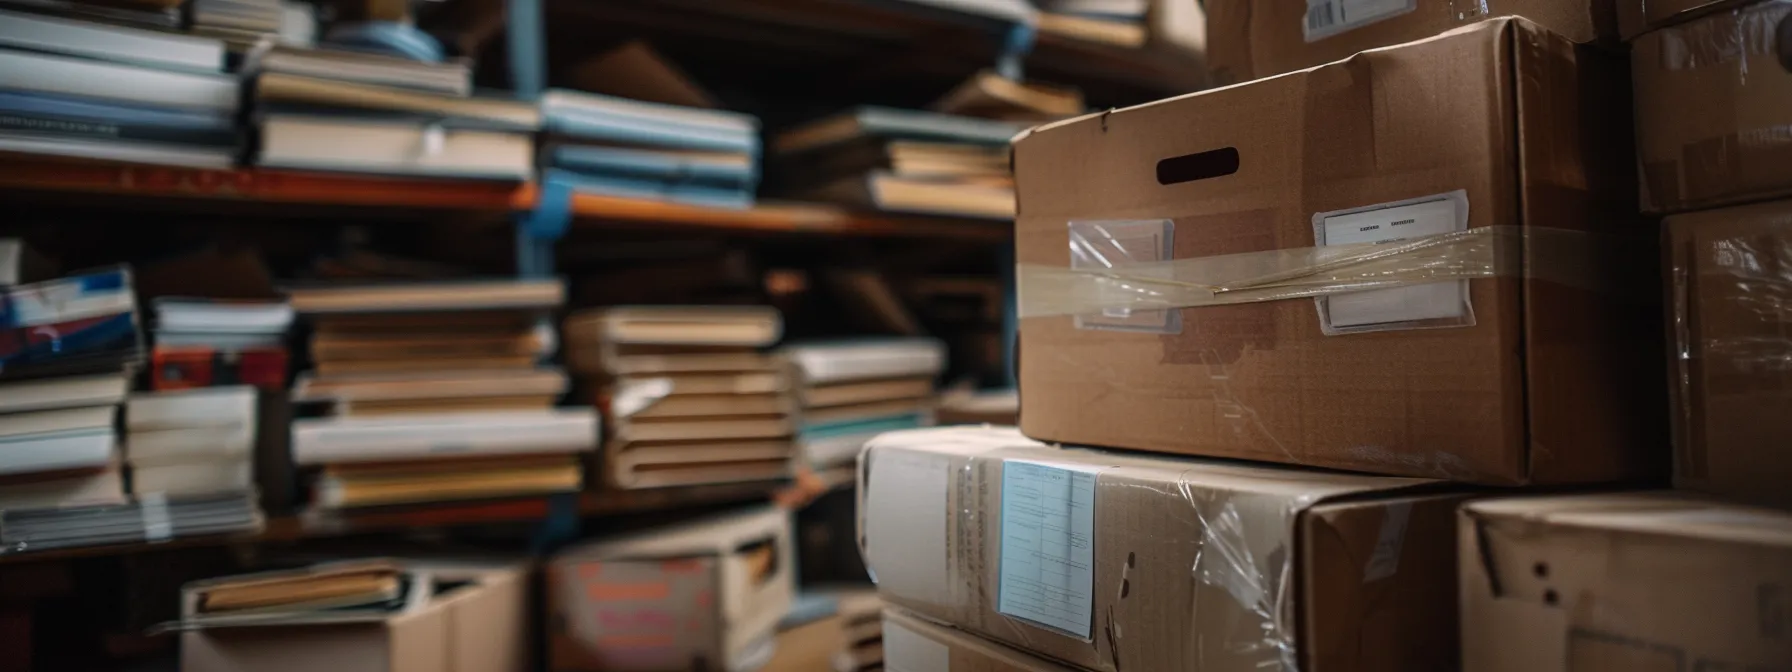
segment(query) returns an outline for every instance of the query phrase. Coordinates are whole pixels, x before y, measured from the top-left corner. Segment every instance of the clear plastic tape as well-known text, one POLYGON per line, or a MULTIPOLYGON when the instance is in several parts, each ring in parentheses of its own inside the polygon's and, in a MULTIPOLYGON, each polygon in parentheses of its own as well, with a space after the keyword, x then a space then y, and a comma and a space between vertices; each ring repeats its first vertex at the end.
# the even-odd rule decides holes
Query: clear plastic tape
POLYGON ((1663 29, 1662 67, 1669 70, 1686 70, 1721 67, 1742 69, 1737 73, 1743 82, 1747 79, 1748 58, 1759 56, 1780 57, 1779 25, 1792 11, 1792 1, 1773 0, 1707 16, 1680 26, 1663 29))
POLYGON ((1390 242, 1295 248, 1164 261, 1146 261, 1108 267, 1067 268, 1024 263, 1017 266, 1019 294, 1018 313, 1021 318, 1075 315, 1096 315, 1296 299, 1460 280, 1523 276, 1602 292, 1634 292, 1635 270, 1601 266, 1623 256, 1591 247, 1624 244, 1625 240, 1573 230, 1538 227, 1493 226, 1390 242))

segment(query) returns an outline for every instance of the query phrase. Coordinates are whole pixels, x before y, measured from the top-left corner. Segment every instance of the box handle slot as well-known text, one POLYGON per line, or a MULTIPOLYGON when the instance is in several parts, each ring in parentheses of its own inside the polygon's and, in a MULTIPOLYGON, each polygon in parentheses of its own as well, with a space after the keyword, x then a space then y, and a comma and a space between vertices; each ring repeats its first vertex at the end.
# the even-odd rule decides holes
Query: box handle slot
POLYGON ((1156 166, 1157 181, 1162 185, 1170 185, 1220 177, 1237 173, 1240 163, 1239 151, 1234 147, 1225 148, 1167 158, 1159 161, 1156 166))

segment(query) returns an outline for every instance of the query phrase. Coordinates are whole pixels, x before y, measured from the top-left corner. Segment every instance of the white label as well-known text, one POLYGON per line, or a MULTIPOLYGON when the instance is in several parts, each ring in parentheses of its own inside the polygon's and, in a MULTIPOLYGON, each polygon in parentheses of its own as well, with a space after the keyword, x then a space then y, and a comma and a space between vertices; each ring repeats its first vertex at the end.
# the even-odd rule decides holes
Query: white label
POLYGON ((1311 42, 1328 37, 1377 21, 1416 10, 1417 0, 1307 0, 1307 11, 1303 21, 1303 33, 1306 41, 1311 42))
POLYGON ((165 493, 156 492, 139 496, 139 505, 145 539, 153 544, 167 541, 173 537, 172 521, 168 509, 165 493))
POLYGON ((884 620, 883 627, 884 668, 890 672, 950 672, 950 651, 946 645, 926 638, 895 622, 884 620))
POLYGON ((880 590, 933 604, 948 604, 954 594, 949 580, 948 507, 951 463, 947 457, 897 450, 884 450, 874 453, 867 480, 865 526, 867 564, 874 572, 880 590))
POLYGON ((1413 506, 1411 502, 1399 502, 1387 505, 1384 509, 1385 515, 1374 551, 1365 567, 1363 581, 1367 583, 1390 577, 1397 573, 1404 538, 1410 519, 1413 506))
POLYGON ((1089 639, 1093 605, 1093 549, 1096 469, 1089 467, 1045 464, 1011 459, 1003 465, 999 612, 1089 639))
MULTIPOLYGON (((1466 280, 1397 288, 1338 294, 1324 298, 1328 329, 1465 317, 1466 280)), ((1465 230, 1467 212, 1459 212, 1457 200, 1445 199, 1322 217, 1319 230, 1320 244, 1325 246, 1396 241, 1465 230)))

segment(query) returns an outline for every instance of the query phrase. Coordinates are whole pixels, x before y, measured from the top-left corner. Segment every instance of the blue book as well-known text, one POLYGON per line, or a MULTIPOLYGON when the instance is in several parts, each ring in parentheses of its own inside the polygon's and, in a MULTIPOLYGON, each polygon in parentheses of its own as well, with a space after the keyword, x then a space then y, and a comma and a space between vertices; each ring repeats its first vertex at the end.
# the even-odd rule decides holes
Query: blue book
POLYGON ((115 370, 141 357, 141 342, 136 319, 136 306, 128 269, 118 268, 0 290, 0 378, 68 373, 80 371, 115 370))
POLYGON ((545 127, 548 133, 572 138, 646 146, 749 154, 758 156, 760 143, 757 134, 722 130, 680 126, 645 120, 557 115, 550 114, 545 117, 545 127))
POLYGON ((706 207, 730 209, 750 209, 755 201, 753 189, 745 187, 719 187, 700 184, 679 183, 633 178, 582 174, 551 168, 545 174, 547 179, 567 183, 574 191, 630 198, 671 201, 706 207))
POLYGON ((0 131, 55 137, 129 140, 229 147, 238 144, 239 135, 231 115, 110 102, 71 96, 0 89, 0 131))
POLYGON ((799 440, 807 442, 845 436, 871 435, 925 426, 922 414, 910 413, 893 416, 810 424, 805 424, 799 431, 799 440))
POLYGON ((756 137, 760 128, 757 117, 742 113, 649 102, 586 92, 555 89, 542 95, 541 105, 544 116, 551 118, 582 119, 593 123, 646 124, 676 129, 756 137))
POLYGON ((701 184, 720 187, 750 188, 757 183, 758 173, 755 157, 747 154, 656 150, 574 145, 560 145, 549 148, 548 162, 552 166, 583 174, 641 178, 691 184, 701 184))

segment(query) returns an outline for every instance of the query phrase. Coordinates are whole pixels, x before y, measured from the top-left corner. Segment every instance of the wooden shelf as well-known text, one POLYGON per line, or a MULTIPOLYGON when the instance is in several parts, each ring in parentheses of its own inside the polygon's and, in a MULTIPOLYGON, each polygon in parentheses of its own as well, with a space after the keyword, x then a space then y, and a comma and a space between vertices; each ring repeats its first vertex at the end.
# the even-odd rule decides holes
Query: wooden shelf
POLYGON ((659 229, 674 227, 749 233, 781 233, 871 237, 941 238, 993 242, 1008 241, 1012 236, 1012 224, 1007 221, 858 212, 827 204, 766 202, 749 209, 710 208, 673 203, 588 194, 574 194, 572 204, 575 230, 619 226, 659 229))

